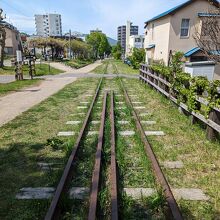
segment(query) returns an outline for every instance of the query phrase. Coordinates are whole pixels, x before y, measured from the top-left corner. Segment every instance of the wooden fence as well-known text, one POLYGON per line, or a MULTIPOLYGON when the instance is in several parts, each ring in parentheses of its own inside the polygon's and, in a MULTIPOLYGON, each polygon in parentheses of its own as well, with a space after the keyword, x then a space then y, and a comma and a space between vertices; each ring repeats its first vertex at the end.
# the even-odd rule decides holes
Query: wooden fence
MULTIPOLYGON (((220 109, 214 107, 210 113, 208 118, 201 114, 196 112, 190 111, 189 110, 186 104, 180 102, 179 104, 178 100, 172 94, 171 84, 165 79, 165 77, 151 70, 146 64, 142 64, 140 70, 140 75, 139 79, 143 82, 146 83, 164 95, 178 105, 181 111, 188 115, 192 115, 192 124, 196 123, 198 120, 202 122, 206 125, 207 138, 210 140, 217 139, 219 139, 220 135, 220 109)), ((208 105, 208 101, 201 97, 197 97, 196 101, 204 105, 208 105)))

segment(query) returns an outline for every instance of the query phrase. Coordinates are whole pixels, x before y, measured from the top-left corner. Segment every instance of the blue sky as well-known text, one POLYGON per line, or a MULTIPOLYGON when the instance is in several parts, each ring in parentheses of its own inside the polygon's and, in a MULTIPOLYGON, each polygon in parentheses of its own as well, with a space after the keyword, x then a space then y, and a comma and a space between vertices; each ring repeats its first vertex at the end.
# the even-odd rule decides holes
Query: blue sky
POLYGON ((14 24, 19 30, 30 34, 35 33, 34 14, 49 13, 60 13, 62 16, 63 32, 65 33, 70 29, 84 33, 88 33, 89 30, 98 28, 100 29, 109 36, 115 39, 117 38, 117 26, 125 24, 127 20, 131 20, 135 25, 139 25, 139 30, 140 34, 144 33, 144 22, 150 18, 177 5, 187 1, 185 0, 0 0, 0 9, 2 7, 7 16, 7 20, 14 24))

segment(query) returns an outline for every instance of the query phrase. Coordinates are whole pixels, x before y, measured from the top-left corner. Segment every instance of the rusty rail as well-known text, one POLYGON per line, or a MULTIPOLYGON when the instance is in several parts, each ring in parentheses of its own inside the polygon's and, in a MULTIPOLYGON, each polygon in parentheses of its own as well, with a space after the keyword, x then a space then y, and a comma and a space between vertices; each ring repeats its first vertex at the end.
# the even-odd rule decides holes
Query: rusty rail
POLYGON ((81 140, 83 136, 91 115, 92 110, 99 93, 103 79, 101 79, 96 90, 96 92, 92 102, 88 111, 82 127, 80 131, 79 135, 75 144, 72 151, 65 168, 59 183, 56 189, 55 195, 53 197, 52 201, 45 217, 45 220, 59 219, 60 211, 61 211, 59 208, 59 204, 61 200, 61 196, 68 191, 68 186, 72 178, 71 178, 73 174, 73 163, 75 159, 81 140))
POLYGON ((162 188, 165 194, 166 199, 169 207, 169 211, 174 220, 182 220, 183 218, 177 203, 174 197, 171 189, 162 171, 158 161, 155 154, 154 153, 150 143, 148 141, 143 128, 141 124, 138 116, 135 110, 134 109, 130 99, 126 90, 120 78, 121 87, 123 88, 123 89, 127 104, 131 107, 132 110, 132 114, 135 120, 137 129, 140 132, 142 141, 143 142, 145 147, 145 151, 149 158, 151 162, 152 167, 156 177, 162 188))
POLYGON ((117 191, 118 193, 117 184, 117 172, 116 161, 115 138, 115 125, 114 106, 114 92, 112 92, 111 95, 111 107, 110 111, 111 127, 111 175, 111 184, 111 219, 113 220, 117 220, 118 218, 118 200, 117 191))
POLYGON ((90 202, 89 209, 88 220, 95 220, 96 218, 96 214, 98 197, 100 177, 101 165, 102 151, 104 136, 104 128, 105 124, 106 110, 107 98, 108 92, 105 92, 103 106, 102 112, 101 123, 99 133, 97 149, 95 159, 95 164, 93 172, 92 180, 92 184, 90 196, 90 202))

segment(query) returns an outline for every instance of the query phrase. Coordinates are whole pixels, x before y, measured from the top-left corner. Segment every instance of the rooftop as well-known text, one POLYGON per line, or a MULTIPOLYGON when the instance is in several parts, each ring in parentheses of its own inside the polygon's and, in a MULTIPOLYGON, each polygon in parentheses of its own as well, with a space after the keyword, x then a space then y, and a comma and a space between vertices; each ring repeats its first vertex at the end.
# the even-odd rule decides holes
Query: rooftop
POLYGON ((16 27, 9 23, 5 21, 0 21, 0 24, 3 25, 3 26, 8 28, 9 29, 16 31, 18 31, 18 29, 16 27))
MULTIPOLYGON (((184 3, 174 7, 174 8, 169 9, 169 10, 164 12, 160 14, 145 22, 146 26, 149 22, 151 22, 164 17, 168 15, 170 15, 181 9, 194 2, 195 1, 197 0, 189 0, 184 3)), ((213 3, 214 4, 219 6, 219 1, 217 0, 211 0, 213 3)))

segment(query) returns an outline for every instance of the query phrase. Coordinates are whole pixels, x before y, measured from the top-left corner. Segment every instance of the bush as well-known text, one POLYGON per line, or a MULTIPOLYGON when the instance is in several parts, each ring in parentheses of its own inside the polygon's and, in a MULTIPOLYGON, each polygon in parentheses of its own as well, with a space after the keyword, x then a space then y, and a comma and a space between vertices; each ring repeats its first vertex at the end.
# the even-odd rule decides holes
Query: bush
POLYGON ((139 69, 140 67, 140 65, 143 61, 144 63, 145 57, 145 50, 143 49, 134 48, 133 51, 132 56, 129 57, 129 60, 131 61, 132 67, 135 69, 139 69))
POLYGON ((207 116, 213 107, 220 108, 220 95, 219 91, 220 85, 220 81, 216 80, 210 83, 207 78, 202 76, 195 77, 191 77, 189 73, 186 73, 182 71, 180 63, 183 62, 179 59, 181 56, 180 54, 173 60, 172 67, 167 67, 161 62, 154 63, 148 67, 153 72, 155 72, 165 77, 167 81, 171 83, 171 89, 172 93, 177 99, 179 103, 182 102, 187 104, 189 110, 191 111, 200 112, 201 104, 197 101, 197 97, 200 96, 206 97, 206 99, 208 95, 208 100, 209 104, 205 108, 203 105, 203 113, 207 116), (176 71, 175 73, 172 71, 176 71))
POLYGON ((114 53, 113 54, 114 59, 119 60, 121 59, 122 53, 119 51, 117 51, 114 53))

